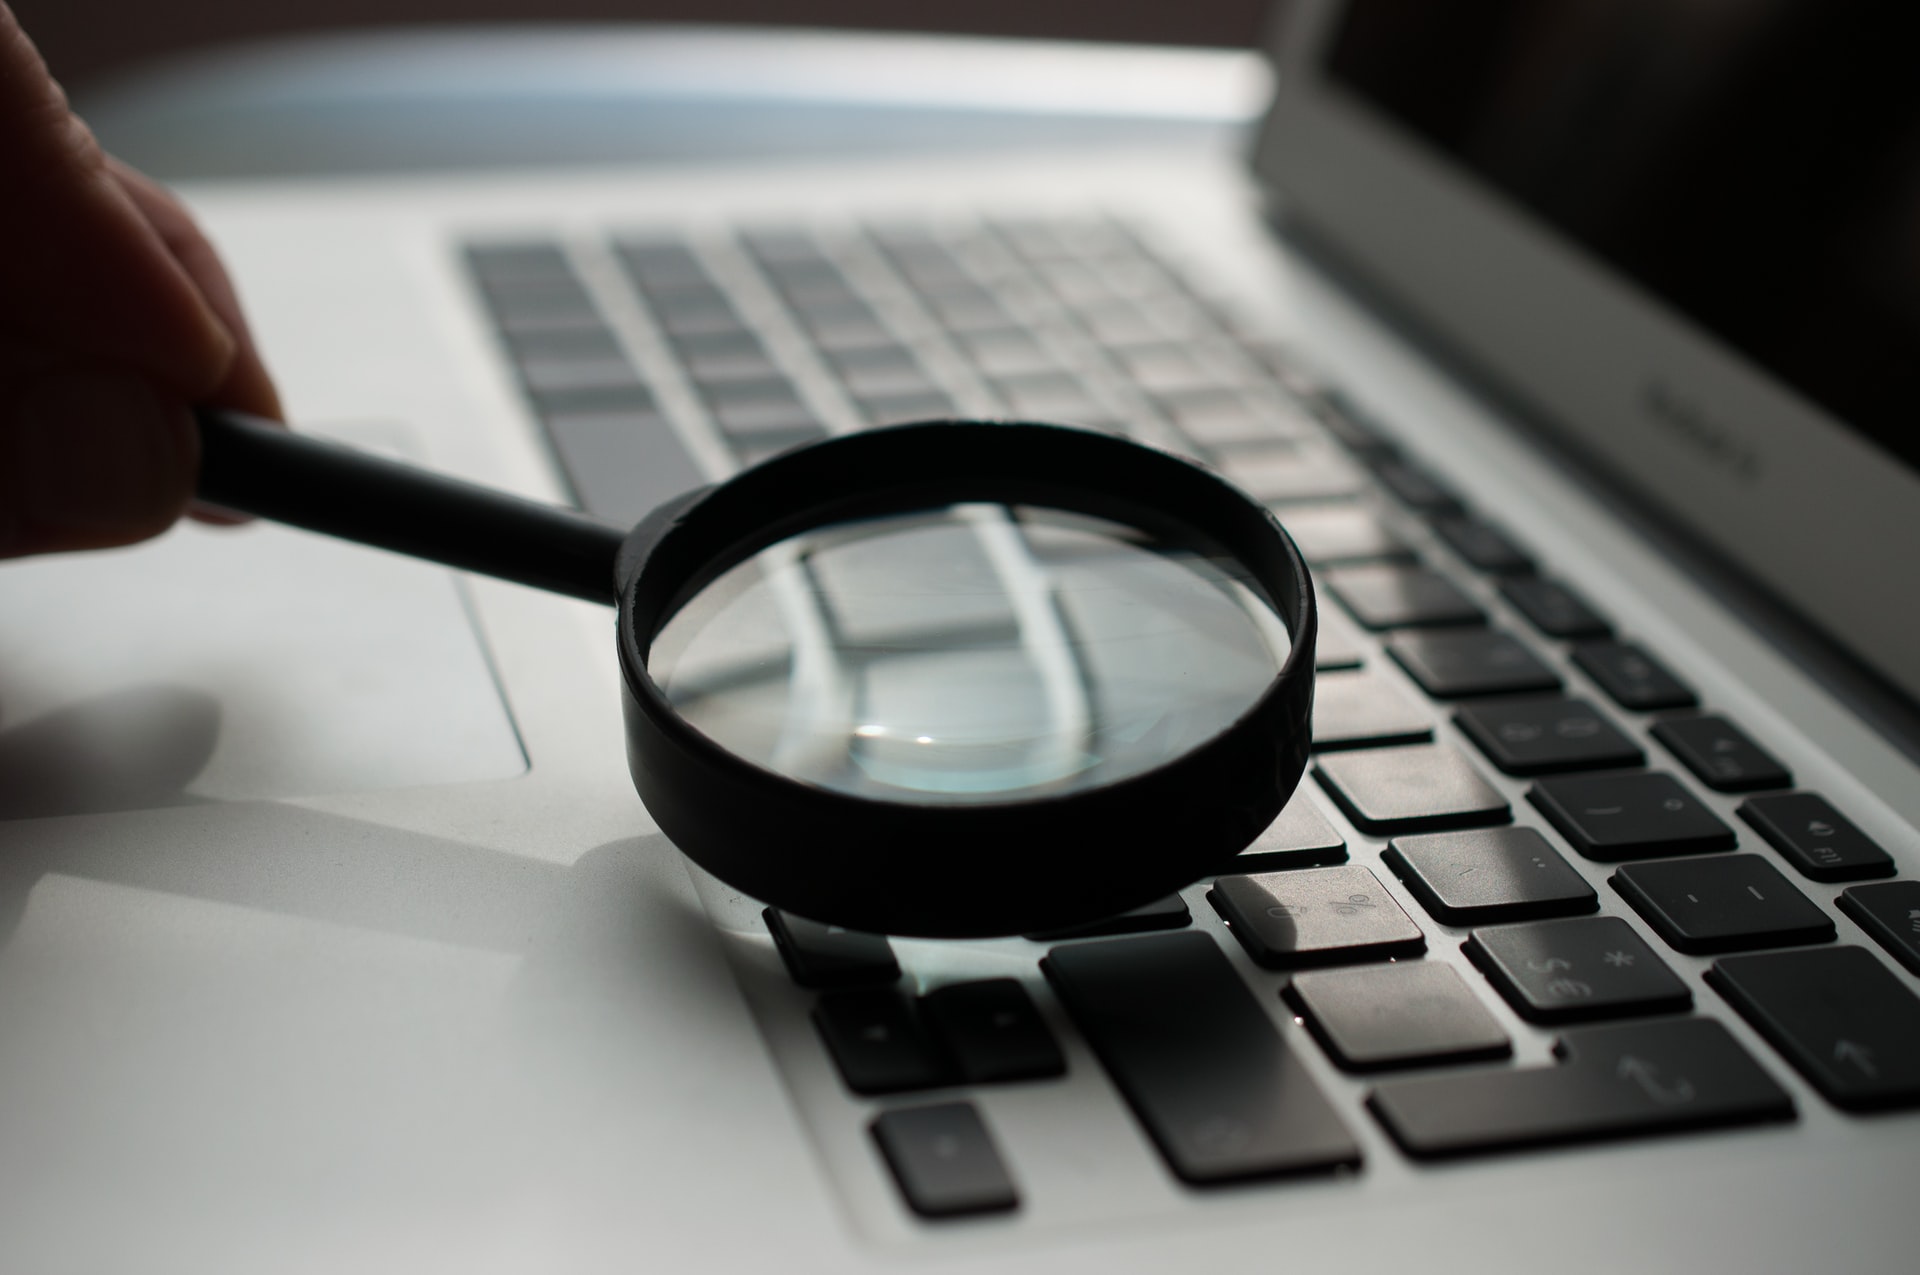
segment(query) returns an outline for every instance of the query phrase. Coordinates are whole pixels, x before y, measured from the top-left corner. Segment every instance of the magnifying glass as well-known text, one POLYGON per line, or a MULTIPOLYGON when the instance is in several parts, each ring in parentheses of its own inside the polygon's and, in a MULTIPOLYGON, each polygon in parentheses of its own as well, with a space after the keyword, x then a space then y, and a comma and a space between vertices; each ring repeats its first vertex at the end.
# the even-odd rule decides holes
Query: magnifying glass
POLYGON ((647 812, 681 851, 729 885, 785 911, 848 929, 907 936, 984 937, 1066 928, 1133 909, 1222 870, 1274 820, 1307 765, 1316 625, 1313 589, 1301 555, 1270 512, 1208 469, 1122 437, 1048 424, 939 421, 870 430, 802 446, 663 505, 629 531, 225 412, 202 411, 200 498, 218 506, 614 606, 630 771, 647 812))

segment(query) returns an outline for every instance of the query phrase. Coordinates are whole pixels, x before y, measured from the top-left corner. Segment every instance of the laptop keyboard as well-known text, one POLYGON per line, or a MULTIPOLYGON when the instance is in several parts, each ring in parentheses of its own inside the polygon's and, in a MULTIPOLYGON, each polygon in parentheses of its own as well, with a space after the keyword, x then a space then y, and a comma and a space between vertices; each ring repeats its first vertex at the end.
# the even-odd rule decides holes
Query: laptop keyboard
POLYGON ((1027 977, 956 981, 918 973, 889 942, 766 911, 764 924, 830 1058, 906 1208, 931 1219, 1021 1208, 1020 1174, 979 1109, 980 1086, 1060 1084, 1062 1022, 1088 1047, 1172 1175, 1190 1185, 1366 1169, 1357 1125, 1374 1120, 1404 1155, 1421 1159, 1797 1118, 1793 1099, 1773 1077, 1785 1063, 1836 1109, 1855 1112, 1920 1103, 1920 999, 1885 956, 1920 974, 1920 882, 1892 881, 1894 859, 1821 794, 1795 790, 1791 768, 1632 634, 1632 616, 1605 616, 1509 528, 1483 517, 1317 374, 1210 303, 1124 224, 1068 219, 701 234, 612 233, 599 243, 474 242, 464 257, 522 390, 581 506, 614 522, 632 522, 665 498, 790 446, 882 423, 946 416, 1059 420, 1134 436, 1209 463, 1277 510, 1314 568, 1324 614, 1312 771, 1282 819, 1240 857, 1246 870, 1081 931, 1024 939, 1027 977), (1307 1049, 1371 1085, 1346 1103, 1301 1058, 1307 1049), (1514 1036, 1532 1030, 1552 1041, 1550 1063, 1515 1063, 1514 1036), (1723 1025, 1737 1015, 1777 1052, 1759 1057, 1723 1025), (1521 803, 1489 779, 1525 779, 1521 803))

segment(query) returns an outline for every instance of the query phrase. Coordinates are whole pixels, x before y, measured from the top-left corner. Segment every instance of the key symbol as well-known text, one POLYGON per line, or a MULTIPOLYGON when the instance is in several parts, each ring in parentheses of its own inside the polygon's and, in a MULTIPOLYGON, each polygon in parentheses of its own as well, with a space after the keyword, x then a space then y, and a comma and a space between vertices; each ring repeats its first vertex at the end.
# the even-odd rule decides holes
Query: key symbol
POLYGON ((1541 973, 1551 973, 1573 969, 1572 962, 1563 958, 1551 957, 1544 960, 1528 960, 1527 965, 1530 970, 1541 973))

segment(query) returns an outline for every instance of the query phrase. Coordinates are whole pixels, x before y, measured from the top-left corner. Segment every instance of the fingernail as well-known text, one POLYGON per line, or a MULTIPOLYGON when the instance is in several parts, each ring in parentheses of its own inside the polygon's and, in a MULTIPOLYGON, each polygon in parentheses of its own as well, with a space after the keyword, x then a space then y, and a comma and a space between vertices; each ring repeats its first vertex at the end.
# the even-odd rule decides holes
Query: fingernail
POLYGON ((45 529, 104 536, 147 534, 163 528, 183 509, 191 493, 193 478, 184 441, 190 428, 184 408, 164 401, 142 377, 118 371, 96 370, 85 372, 63 372, 31 386, 18 402, 16 459, 22 512, 26 520, 45 529))

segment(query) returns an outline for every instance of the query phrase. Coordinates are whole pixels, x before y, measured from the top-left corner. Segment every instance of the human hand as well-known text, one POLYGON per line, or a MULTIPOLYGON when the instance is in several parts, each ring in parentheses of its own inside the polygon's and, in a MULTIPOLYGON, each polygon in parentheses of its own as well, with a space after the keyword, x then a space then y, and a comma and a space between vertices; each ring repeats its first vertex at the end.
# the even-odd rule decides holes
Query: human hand
POLYGON ((127 544, 161 532, 189 508, 198 469, 199 442, 189 405, 217 405, 279 420, 279 399, 248 332, 233 288, 213 249, 182 205, 157 184, 105 154, 76 115, 4 1, 0 0, 0 282, 0 557, 127 544))

